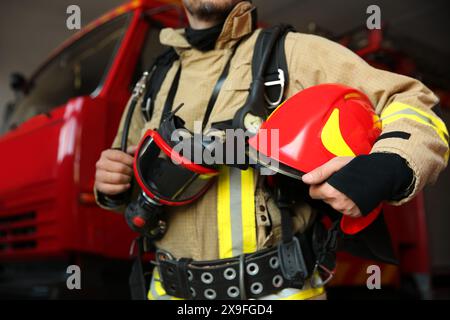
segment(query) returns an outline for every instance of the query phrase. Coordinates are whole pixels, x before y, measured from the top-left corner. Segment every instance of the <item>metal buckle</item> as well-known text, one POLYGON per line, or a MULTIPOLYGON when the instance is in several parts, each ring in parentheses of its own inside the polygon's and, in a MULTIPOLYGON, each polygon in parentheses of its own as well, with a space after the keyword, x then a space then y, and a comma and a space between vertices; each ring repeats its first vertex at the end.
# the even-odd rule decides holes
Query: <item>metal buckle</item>
POLYGON ((151 117, 150 112, 151 100, 153 100, 149 97, 148 97, 145 102, 141 104, 141 111, 145 117, 147 121, 149 121, 151 117))
POLYGON ((263 83, 266 87, 279 85, 280 87, 280 94, 277 100, 272 102, 264 91, 264 97, 266 101, 272 108, 269 109, 271 109, 278 106, 281 102, 283 97, 285 86, 285 77, 284 72, 283 70, 278 68, 278 80, 270 81, 263 83))
POLYGON ((173 260, 174 260, 174 257, 168 252, 164 250, 160 249, 158 249, 155 253, 155 259, 158 264, 160 261, 173 260))
POLYGON ((310 279, 310 284, 312 288, 316 288, 325 286, 328 283, 332 280, 335 274, 335 270, 330 270, 323 265, 318 263, 316 263, 314 267, 314 269, 310 279), (322 280, 321 274, 323 273, 327 274, 326 280, 322 280), (317 274, 320 280, 321 281, 315 281, 316 276, 317 274))
POLYGON ((147 81, 149 76, 149 72, 145 71, 138 82, 136 84, 133 90, 132 94, 132 98, 136 99, 136 100, 142 96, 144 94, 146 86, 147 81))

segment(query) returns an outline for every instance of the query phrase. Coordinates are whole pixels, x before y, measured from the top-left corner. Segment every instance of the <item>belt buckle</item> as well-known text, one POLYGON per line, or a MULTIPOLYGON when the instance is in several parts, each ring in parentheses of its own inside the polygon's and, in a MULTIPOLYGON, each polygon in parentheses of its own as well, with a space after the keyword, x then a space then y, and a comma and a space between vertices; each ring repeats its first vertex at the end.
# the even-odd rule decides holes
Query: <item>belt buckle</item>
POLYGON ((157 263, 158 266, 160 262, 161 261, 174 260, 174 257, 168 252, 164 250, 158 249, 155 253, 155 259, 157 263))

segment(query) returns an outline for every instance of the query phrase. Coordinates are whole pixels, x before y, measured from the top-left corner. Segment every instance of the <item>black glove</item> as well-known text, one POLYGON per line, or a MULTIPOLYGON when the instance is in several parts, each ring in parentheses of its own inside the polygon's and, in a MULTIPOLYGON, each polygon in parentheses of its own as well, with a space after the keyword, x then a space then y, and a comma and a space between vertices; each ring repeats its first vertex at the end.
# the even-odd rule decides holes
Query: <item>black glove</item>
POLYGON ((337 172, 330 177, 327 181, 328 183, 351 199, 358 207, 363 215, 367 215, 383 201, 390 200, 400 200, 408 196, 412 190, 414 175, 412 170, 408 165, 405 159, 396 154, 390 153, 373 153, 373 154, 358 156, 337 172))

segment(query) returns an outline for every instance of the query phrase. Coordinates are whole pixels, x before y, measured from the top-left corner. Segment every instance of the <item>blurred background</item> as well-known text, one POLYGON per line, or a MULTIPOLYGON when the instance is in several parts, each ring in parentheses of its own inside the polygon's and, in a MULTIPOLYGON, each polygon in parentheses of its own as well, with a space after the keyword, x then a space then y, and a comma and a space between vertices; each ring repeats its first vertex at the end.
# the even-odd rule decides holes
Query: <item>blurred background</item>
MULTIPOLYGON (((164 25, 177 27, 185 23, 182 12, 169 1, 140 1, 108 0, 19 0, 0 2, 0 144, 2 156, 0 178, 0 295, 6 298, 14 296, 37 298, 82 297, 86 298, 127 297, 128 248, 133 235, 126 229, 121 217, 96 208, 92 198, 93 166, 100 152, 110 144, 124 104, 136 79, 161 49, 157 42, 158 29, 164 25), (65 287, 66 268, 70 263, 89 267, 83 280, 87 289, 82 293, 68 292, 65 287), (90 31, 82 34, 66 28, 67 6, 77 4, 81 10, 81 25, 90 31), (92 21, 124 3, 128 5, 89 25, 92 21), (72 37, 72 41, 61 47, 62 43, 72 37)), ((259 20, 264 24, 283 22, 293 24, 298 31, 319 34, 344 44, 375 66, 418 78, 441 97, 442 115, 448 126, 450 119, 450 34, 449 13, 445 0, 371 1, 253 0, 258 7, 259 20), (381 10, 382 29, 369 32, 366 27, 367 6, 377 4, 381 10)), ((412 203, 402 208, 388 209, 387 216, 401 263, 399 267, 384 266, 386 290, 381 293, 364 293, 377 298, 395 297, 450 298, 450 172, 446 170, 435 185, 430 187, 412 203)), ((339 296, 332 292, 344 292, 350 298, 358 297, 366 281, 365 266, 371 262, 356 260, 343 255, 340 264, 342 271, 333 284, 337 291, 331 291, 330 298, 339 296)))

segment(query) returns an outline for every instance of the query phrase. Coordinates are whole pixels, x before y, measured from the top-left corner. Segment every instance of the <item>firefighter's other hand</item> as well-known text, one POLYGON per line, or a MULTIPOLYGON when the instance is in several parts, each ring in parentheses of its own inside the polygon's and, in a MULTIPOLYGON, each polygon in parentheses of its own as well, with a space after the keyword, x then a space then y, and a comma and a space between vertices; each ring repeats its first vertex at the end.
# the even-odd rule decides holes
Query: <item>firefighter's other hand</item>
POLYGON ((98 191, 110 196, 122 193, 130 188, 130 184, 133 174, 133 155, 138 147, 135 146, 129 146, 126 153, 119 150, 110 149, 103 151, 99 159, 96 164, 95 187, 98 191))
POLYGON ((336 157, 321 166, 306 174, 302 178, 303 182, 310 185, 309 191, 311 198, 322 200, 338 211, 345 215, 353 217, 360 217, 361 213, 357 205, 349 198, 344 194, 326 182, 327 179, 333 174, 349 163, 354 157, 336 157))

